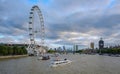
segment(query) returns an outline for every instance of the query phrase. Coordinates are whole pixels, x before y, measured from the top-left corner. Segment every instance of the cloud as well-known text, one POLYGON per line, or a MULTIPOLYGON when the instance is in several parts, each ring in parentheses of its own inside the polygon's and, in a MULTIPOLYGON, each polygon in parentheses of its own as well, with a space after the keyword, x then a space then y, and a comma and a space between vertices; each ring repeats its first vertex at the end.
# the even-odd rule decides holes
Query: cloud
POLYGON ((89 43, 91 42, 95 42, 96 44, 96 48, 100 37, 104 37, 103 38, 106 42, 107 43, 113 43, 118 40, 119 40, 120 35, 119 31, 120 27, 120 9, 119 11, 120 5, 120 1, 118 0, 74 0, 76 1, 70 0, 25 0, 20 0, 16 2, 16 0, 0 0, 0 38, 2 41, 3 42, 11 42, 23 43, 24 41, 29 42, 28 29, 29 14, 30 10, 33 5, 38 5, 40 8, 42 12, 44 18, 45 26, 45 39, 52 45, 69 45, 78 44, 83 47, 89 47, 89 43))

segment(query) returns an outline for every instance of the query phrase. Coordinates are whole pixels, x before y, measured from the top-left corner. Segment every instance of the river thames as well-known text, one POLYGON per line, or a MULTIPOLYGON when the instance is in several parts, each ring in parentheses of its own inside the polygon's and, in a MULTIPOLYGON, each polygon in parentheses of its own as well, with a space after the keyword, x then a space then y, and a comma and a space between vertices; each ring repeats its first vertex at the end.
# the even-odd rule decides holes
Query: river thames
POLYGON ((120 74, 120 57, 101 56, 99 55, 87 55, 81 54, 83 55, 78 54, 72 55, 74 54, 68 54, 67 55, 63 55, 59 56, 62 58, 66 58, 72 61, 72 63, 62 66, 56 67, 57 68, 52 68, 50 67, 50 63, 52 59, 50 60, 45 61, 41 60, 37 60, 37 58, 35 57, 28 57, 13 59, 8 59, 0 60, 0 74, 120 74))

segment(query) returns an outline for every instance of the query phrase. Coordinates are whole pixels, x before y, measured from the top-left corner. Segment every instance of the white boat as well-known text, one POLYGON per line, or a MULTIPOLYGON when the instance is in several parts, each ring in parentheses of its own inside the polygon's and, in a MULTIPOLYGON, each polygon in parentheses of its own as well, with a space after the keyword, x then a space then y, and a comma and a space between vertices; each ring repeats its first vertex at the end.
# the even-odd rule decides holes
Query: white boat
POLYGON ((71 63, 72 61, 65 59, 63 60, 54 60, 51 64, 50 66, 53 67, 61 66, 67 64, 71 63))

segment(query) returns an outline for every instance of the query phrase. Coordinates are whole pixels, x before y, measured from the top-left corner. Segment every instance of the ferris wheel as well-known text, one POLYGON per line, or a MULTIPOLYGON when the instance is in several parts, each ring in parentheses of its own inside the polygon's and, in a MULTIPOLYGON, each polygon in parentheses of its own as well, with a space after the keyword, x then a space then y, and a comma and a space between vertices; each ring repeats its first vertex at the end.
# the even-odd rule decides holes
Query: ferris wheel
POLYGON ((42 14, 40 8, 37 6, 33 6, 31 9, 29 19, 29 29, 30 43, 27 49, 31 52, 37 51, 37 48, 38 46, 43 47, 44 45, 45 32, 44 27, 44 22, 42 14), (38 18, 36 19, 35 17, 37 14, 38 18), (39 41, 39 43, 36 42, 39 41), (39 21, 36 21, 37 20, 39 21))

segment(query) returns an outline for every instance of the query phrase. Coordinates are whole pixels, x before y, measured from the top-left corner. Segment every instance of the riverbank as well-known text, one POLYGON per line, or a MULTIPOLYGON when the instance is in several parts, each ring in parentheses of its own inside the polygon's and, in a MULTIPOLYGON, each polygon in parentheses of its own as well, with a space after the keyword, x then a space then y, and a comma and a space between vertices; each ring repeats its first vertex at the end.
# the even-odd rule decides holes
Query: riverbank
POLYGON ((8 56, 0 56, 0 59, 5 59, 16 58, 27 57, 29 55, 10 55, 8 56))

